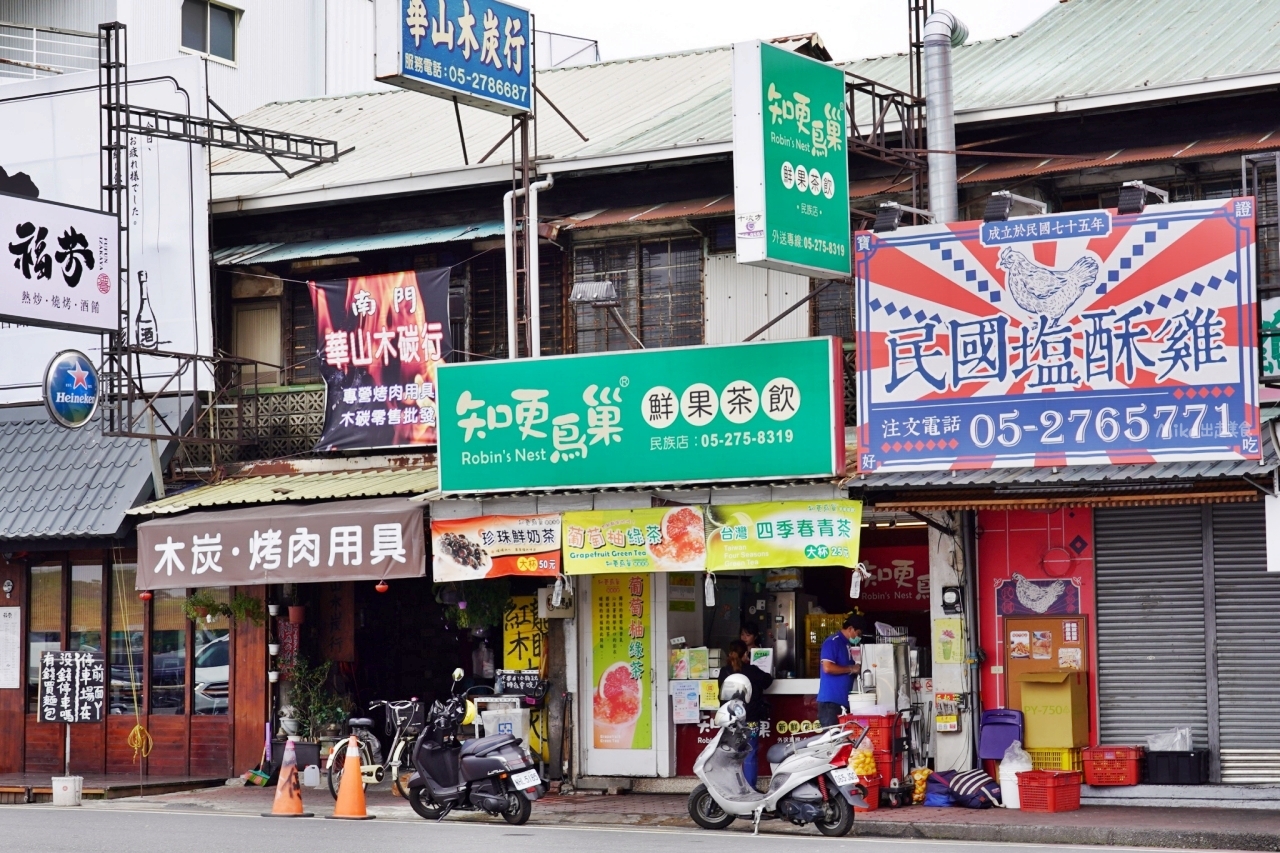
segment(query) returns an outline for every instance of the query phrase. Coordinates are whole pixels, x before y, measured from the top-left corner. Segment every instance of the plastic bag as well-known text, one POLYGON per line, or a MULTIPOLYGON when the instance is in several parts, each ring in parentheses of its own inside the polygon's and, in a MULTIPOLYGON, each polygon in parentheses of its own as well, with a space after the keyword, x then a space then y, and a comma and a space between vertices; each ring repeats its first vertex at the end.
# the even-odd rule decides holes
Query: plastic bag
POLYGON ((1034 769, 1031 756, 1023 749, 1020 741, 1015 740, 1007 748, 1000 764, 1000 772, 1004 774, 1013 774, 1019 772, 1028 772, 1034 769))
POLYGON ((873 750, 868 740, 863 740, 850 756, 849 765, 856 775, 860 777, 869 777, 878 776, 878 771, 873 750))
POLYGON ((1155 752, 1192 752, 1192 737, 1190 728, 1184 727, 1179 727, 1146 736, 1148 750, 1155 752))
POLYGON ((927 781, 932 771, 927 767, 913 769, 910 774, 914 784, 912 799, 913 804, 922 804, 925 800, 927 781))

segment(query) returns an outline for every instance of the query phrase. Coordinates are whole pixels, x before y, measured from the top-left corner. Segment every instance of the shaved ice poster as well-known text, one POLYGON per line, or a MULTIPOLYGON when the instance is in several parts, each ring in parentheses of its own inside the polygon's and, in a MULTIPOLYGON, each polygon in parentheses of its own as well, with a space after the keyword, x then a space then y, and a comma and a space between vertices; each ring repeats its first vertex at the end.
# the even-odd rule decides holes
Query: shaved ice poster
POLYGON ((866 472, 1260 459, 1258 395, 1258 330, 1255 271, 1255 199, 1244 197, 1150 205, 1142 213, 1121 215, 1113 210, 1060 212, 995 221, 928 225, 855 235, 855 283, 857 290, 858 470, 866 472))
POLYGON ((591 653, 594 689, 592 696, 592 743, 594 748, 616 750, 652 748, 652 690, 651 612, 651 574, 600 574, 591 579, 592 646, 591 653))

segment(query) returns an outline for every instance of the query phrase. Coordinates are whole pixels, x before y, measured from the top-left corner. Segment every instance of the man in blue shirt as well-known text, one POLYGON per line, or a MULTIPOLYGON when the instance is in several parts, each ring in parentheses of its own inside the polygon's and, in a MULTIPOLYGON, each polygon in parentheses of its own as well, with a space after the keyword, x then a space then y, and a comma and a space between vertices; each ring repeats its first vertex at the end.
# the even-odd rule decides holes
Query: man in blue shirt
POLYGON ((817 698, 819 724, 824 728, 836 725, 839 717, 847 708, 849 694, 852 690, 854 675, 860 672, 860 666, 852 661, 850 649, 861 642, 864 621, 861 616, 851 613, 845 619, 841 630, 828 637, 822 644, 820 655, 820 683, 817 698))

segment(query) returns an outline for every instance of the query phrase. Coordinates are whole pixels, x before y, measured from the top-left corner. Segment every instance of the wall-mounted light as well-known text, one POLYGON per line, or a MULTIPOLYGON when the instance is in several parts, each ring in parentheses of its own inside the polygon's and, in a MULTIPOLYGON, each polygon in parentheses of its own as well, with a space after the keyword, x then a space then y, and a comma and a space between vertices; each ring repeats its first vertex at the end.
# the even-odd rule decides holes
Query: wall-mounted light
POLYGON ((1019 215, 1047 214, 1047 205, 1043 202, 1015 194, 1008 191, 993 192, 986 205, 983 216, 983 222, 1006 221, 1017 210, 1019 215))
POLYGON ((1130 181, 1122 184, 1117 205, 1117 213, 1122 215, 1127 214, 1138 214, 1144 212, 1147 194, 1149 193, 1159 198, 1161 203, 1168 203, 1169 199, 1168 192, 1145 184, 1141 181, 1130 181))
POLYGON ((876 233, 891 232, 897 230, 903 213, 909 212, 925 218, 932 223, 934 219, 933 215, 928 211, 893 202, 884 202, 879 205, 872 230, 876 233))

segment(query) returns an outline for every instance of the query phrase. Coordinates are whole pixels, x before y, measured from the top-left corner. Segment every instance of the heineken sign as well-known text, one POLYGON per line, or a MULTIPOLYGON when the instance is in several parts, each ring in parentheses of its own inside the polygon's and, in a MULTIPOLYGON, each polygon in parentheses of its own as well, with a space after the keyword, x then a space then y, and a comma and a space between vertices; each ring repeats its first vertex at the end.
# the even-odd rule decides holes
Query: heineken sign
POLYGON ((739 262, 806 275, 847 276, 851 273, 850 224, 844 73, 840 68, 756 40, 733 45, 733 111, 736 250, 739 262))
POLYGON ((706 482, 747 481, 843 476, 845 470, 842 353, 837 338, 813 339, 677 348, 444 365, 437 372, 440 413, 438 454, 442 492, 453 494, 706 482))

